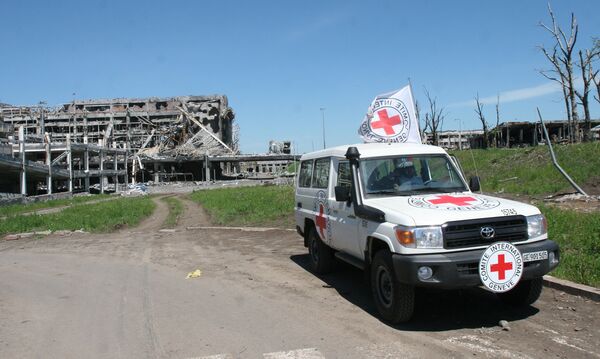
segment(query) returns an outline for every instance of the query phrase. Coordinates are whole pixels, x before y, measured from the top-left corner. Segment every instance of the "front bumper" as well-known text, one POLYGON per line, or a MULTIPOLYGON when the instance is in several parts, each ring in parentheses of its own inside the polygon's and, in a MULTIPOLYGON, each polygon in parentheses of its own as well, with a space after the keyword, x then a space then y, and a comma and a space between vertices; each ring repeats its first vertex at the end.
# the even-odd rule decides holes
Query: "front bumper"
MULTIPOLYGON (((393 254, 394 269, 398 280, 402 283, 422 287, 431 287, 449 289, 461 288, 478 286, 482 284, 479 275, 478 267, 480 259, 485 249, 456 252, 441 254, 409 255, 393 254), (417 271, 420 266, 430 266, 433 270, 433 277, 427 280, 418 279, 417 271)), ((516 245, 521 253, 543 251, 554 252, 557 261, 551 265, 548 259, 524 263, 524 269, 521 280, 526 280, 541 277, 555 268, 559 262, 559 247, 554 241, 544 240, 538 242, 516 245)))

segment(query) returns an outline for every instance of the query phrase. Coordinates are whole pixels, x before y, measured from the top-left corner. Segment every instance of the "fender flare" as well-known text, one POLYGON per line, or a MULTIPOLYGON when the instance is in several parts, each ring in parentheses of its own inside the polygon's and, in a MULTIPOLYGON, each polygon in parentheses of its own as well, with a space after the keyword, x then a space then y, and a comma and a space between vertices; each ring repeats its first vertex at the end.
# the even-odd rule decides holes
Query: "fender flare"
POLYGON ((366 259, 369 264, 370 264, 373 253, 372 249, 374 241, 378 241, 383 243, 387 246, 388 250, 392 253, 394 252, 394 247, 392 241, 389 237, 382 235, 378 233, 374 233, 370 235, 369 235, 367 239, 367 247, 365 250, 365 259, 366 259))

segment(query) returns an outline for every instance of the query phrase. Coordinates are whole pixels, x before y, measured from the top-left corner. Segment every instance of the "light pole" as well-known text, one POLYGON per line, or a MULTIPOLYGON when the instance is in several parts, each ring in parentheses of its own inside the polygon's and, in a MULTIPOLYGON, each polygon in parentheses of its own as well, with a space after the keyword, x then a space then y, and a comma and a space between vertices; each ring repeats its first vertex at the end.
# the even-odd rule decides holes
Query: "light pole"
POLYGON ((323 142, 323 149, 327 148, 326 147, 325 132, 325 117, 324 112, 325 114, 325 108, 323 107, 320 108, 322 115, 322 124, 323 142))
POLYGON ((462 129, 461 123, 462 123, 461 119, 455 119, 455 121, 458 121, 459 125, 459 140, 458 149, 461 150, 462 150, 462 141, 461 137, 462 129))

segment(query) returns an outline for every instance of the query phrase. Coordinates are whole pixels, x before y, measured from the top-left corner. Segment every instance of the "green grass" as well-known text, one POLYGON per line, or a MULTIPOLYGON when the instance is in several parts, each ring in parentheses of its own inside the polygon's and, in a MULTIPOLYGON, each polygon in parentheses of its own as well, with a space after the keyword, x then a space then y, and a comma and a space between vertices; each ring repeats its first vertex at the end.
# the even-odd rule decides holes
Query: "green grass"
POLYGON ((39 210, 85 203, 91 201, 106 199, 110 197, 110 195, 104 194, 97 194, 99 195, 81 196, 77 196, 70 198, 45 201, 26 204, 17 204, 0 207, 0 217, 12 216, 15 215, 28 212, 33 212, 39 210))
POLYGON ((184 209, 182 203, 177 198, 173 197, 165 197, 161 199, 168 205, 169 210, 169 214, 163 223, 163 227, 172 228, 176 226, 180 215, 182 214, 184 209))
POLYGON ((549 238, 559 242, 561 254, 561 262, 556 270, 551 273, 552 275, 572 281, 600 288, 600 213, 583 213, 542 205, 538 205, 548 220, 549 238))
MULTIPOLYGON (((522 194, 534 196, 552 194, 567 191, 573 191, 572 187, 552 165, 549 151, 547 146, 538 146, 537 147, 506 149, 468 150, 451 152, 459 159, 467 178, 476 174, 475 167, 477 167, 478 173, 481 178, 483 192, 495 192, 502 191, 508 193, 522 194), (476 166, 474 165, 472 156, 474 157, 476 166)), ((554 149, 559 163, 564 170, 581 186, 600 180, 600 142, 571 145, 555 145, 554 149)))
POLYGON ((13 216, 0 221, 0 234, 15 233, 49 230, 74 230, 81 229, 92 232, 107 232, 126 225, 135 225, 142 219, 148 216, 153 212, 155 205, 149 197, 139 197, 135 198, 124 198, 92 204, 74 206, 57 213, 43 215, 13 216))
POLYGON ((259 186, 255 187, 230 188, 198 191, 190 195, 191 199, 200 203, 209 213, 213 222, 220 225, 233 226, 252 226, 265 225, 287 228, 293 228, 294 224, 293 212, 294 204, 294 189, 290 186, 259 186))

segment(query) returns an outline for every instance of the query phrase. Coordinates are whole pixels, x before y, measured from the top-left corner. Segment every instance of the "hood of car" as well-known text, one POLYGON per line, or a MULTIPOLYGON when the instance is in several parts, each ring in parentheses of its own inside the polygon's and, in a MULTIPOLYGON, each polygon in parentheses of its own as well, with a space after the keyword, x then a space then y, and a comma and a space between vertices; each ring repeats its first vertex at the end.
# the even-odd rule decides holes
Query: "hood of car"
POLYGON ((387 222, 411 226, 418 226, 441 225, 447 222, 463 220, 519 215, 527 216, 541 213, 536 207, 515 201, 484 195, 465 192, 459 193, 424 194, 423 195, 374 197, 364 200, 364 204, 384 211, 387 222))

